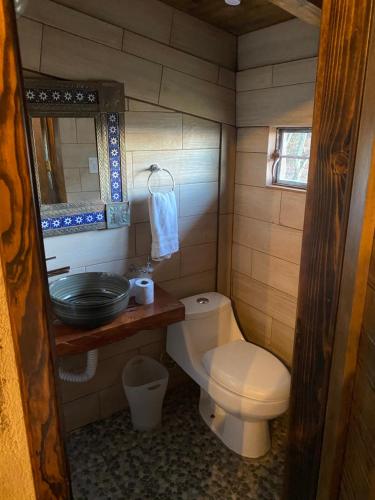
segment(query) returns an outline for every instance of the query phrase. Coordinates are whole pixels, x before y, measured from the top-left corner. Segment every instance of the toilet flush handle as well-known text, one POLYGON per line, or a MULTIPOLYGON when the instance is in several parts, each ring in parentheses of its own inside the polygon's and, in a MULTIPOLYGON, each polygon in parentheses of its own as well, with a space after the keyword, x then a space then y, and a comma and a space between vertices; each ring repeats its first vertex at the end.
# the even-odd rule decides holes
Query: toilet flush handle
POLYGON ((205 304, 209 303, 209 299, 205 297, 201 297, 197 299, 197 303, 201 304, 205 304))

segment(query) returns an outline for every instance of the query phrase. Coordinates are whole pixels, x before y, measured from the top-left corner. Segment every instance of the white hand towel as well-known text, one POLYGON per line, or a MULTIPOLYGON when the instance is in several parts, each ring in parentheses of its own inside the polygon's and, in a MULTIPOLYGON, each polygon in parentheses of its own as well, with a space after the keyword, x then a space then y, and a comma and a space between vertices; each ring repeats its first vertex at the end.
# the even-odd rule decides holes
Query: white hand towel
POLYGON ((149 199, 149 210, 152 238, 151 256, 153 260, 162 260, 169 259, 171 255, 179 250, 178 228, 176 200, 174 190, 166 193, 158 192, 151 195, 149 199))

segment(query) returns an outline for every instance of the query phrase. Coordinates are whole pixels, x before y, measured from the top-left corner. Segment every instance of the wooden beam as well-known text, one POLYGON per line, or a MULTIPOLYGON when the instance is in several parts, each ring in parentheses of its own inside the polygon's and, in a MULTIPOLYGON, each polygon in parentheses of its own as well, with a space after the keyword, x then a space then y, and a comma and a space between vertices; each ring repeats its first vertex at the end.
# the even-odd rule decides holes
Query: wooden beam
POLYGON ((47 282, 39 214, 35 198, 37 191, 30 164, 28 137, 25 127, 25 114, 23 104, 22 80, 13 0, 0 0, 0 201, 0 263, 3 273, 16 360, 20 381, 20 391, 23 402, 24 421, 26 429, 36 495, 37 499, 66 499, 70 497, 68 476, 61 433, 56 391, 53 341, 49 334, 47 322, 47 282))
POLYGON ((314 25, 319 27, 321 22, 321 9, 315 5, 311 1, 305 0, 268 0, 277 6, 309 24, 314 25))
POLYGON ((333 347, 336 335, 341 335, 337 321, 343 278, 343 269, 354 173, 356 167, 359 132, 369 51, 369 41, 375 0, 324 0, 313 125, 312 144, 304 229, 293 367, 290 409, 290 421, 284 498, 288 500, 315 500, 320 469, 323 435, 325 424, 333 347))

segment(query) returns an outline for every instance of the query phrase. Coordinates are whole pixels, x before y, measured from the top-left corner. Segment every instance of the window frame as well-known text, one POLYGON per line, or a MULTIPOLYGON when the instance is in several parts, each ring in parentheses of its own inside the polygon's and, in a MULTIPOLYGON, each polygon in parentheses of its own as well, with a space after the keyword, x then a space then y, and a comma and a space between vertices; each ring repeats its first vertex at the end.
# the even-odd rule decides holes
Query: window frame
MULTIPOLYGON (((289 156, 282 156, 280 153, 282 149, 282 142, 284 133, 298 132, 303 133, 312 133, 312 127, 277 127, 276 130, 276 142, 275 149, 272 155, 273 162, 272 171, 272 185, 281 187, 288 188, 303 190, 307 190, 307 183, 300 182, 286 181, 280 181, 278 177, 280 165, 280 159, 289 156)), ((308 158, 310 162, 310 154, 308 158)))

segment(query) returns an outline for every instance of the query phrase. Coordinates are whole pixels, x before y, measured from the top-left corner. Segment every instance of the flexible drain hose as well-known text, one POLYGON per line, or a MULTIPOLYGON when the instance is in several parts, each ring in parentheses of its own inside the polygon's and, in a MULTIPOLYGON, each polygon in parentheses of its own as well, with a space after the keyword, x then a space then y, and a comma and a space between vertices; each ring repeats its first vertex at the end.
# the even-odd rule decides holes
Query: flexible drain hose
POLYGON ((83 372, 79 373, 65 372, 60 366, 59 371, 59 375, 60 379, 68 382, 81 383, 87 382, 93 378, 95 374, 97 369, 98 359, 98 349, 93 349, 95 350, 88 351, 87 354, 86 368, 83 372))

